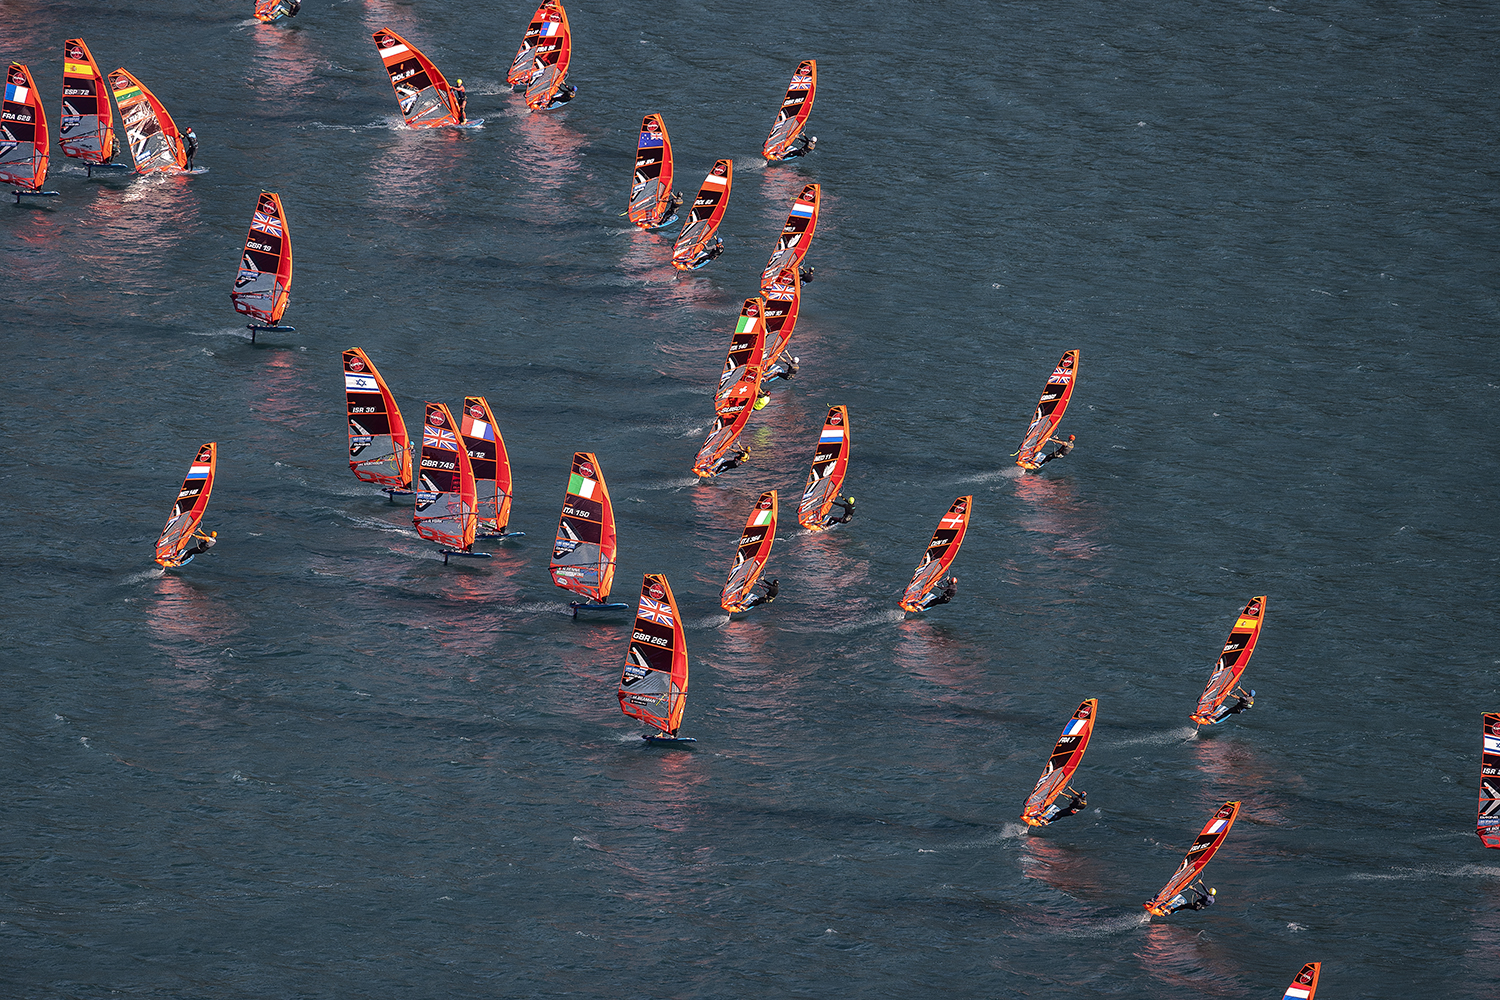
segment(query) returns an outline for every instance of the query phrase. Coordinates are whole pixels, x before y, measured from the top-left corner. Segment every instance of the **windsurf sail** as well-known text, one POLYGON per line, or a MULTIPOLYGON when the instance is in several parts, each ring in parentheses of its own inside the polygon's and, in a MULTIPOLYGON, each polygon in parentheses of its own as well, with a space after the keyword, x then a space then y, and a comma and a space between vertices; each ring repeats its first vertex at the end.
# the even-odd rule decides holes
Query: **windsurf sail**
POLYGON ((563 504, 550 565, 555 585, 597 603, 604 603, 609 594, 616 565, 617 538, 614 512, 602 471, 594 453, 574 453, 569 482, 563 504))
POLYGON ((1477 826, 1477 833, 1486 848, 1500 848, 1500 713, 1486 713, 1483 719, 1482 754, 1477 826))
POLYGON ((632 636, 617 692, 622 711, 668 734, 674 734, 681 724, 688 685, 688 659, 682 622, 667 578, 661 574, 645 574, 632 636))
POLYGON ((389 489, 409 489, 412 484, 412 466, 408 435, 395 398, 371 361, 360 348, 345 350, 343 358, 349 430, 349 459, 351 469, 358 479, 389 489))
POLYGON ((14 184, 28 191, 39 190, 45 180, 48 168, 49 133, 42 104, 26 65, 13 62, 8 66, 3 102, 0 106, 0 182, 14 184))
POLYGON ((475 479, 468 455, 460 440, 458 427, 446 405, 428 401, 425 408, 418 477, 414 486, 415 498, 414 525, 419 536, 465 552, 472 548, 477 526, 475 479))
POLYGON ((1237 686, 1259 639, 1266 605, 1266 596, 1262 595, 1251 599, 1241 612, 1228 637, 1220 657, 1191 717, 1196 725, 1215 724, 1215 712, 1237 686))
POLYGON ((104 78, 83 39, 67 39, 63 47, 63 83, 59 141, 65 155, 91 163, 108 163, 113 157, 114 145, 113 115, 104 78))
POLYGON ((931 591, 940 583, 959 551, 970 520, 973 496, 958 497, 941 520, 926 551, 900 601, 900 607, 909 613, 924 610, 924 602, 931 591))
POLYGON ((456 125, 461 121, 457 102, 445 77, 427 57, 399 35, 383 27, 375 30, 372 35, 387 71, 405 122, 410 128, 428 128, 456 125))
POLYGON ((181 555, 200 525, 210 498, 216 470, 216 442, 202 444, 192 463, 164 528, 156 544, 155 561, 166 568, 181 565, 181 555))
POLYGON ((136 171, 143 174, 171 168, 185 169, 187 161, 185 146, 174 121, 154 94, 125 69, 120 68, 110 74, 110 81, 136 171))
POLYGON ((709 262, 708 248, 716 233, 728 204, 732 185, 733 165, 730 159, 721 159, 716 161, 705 178, 683 227, 673 247, 672 260, 674 267, 680 270, 696 269, 709 262))
POLYGON ((533 16, 511 65, 507 77, 507 84, 513 87, 528 84, 535 72, 534 53, 542 28, 547 21, 547 13, 559 9, 560 5, 554 0, 544 0, 533 16))
POLYGON ((783 159, 792 143, 804 128, 812 109, 816 91, 817 72, 815 60, 807 60, 800 63, 792 77, 785 97, 763 148, 763 156, 768 160, 774 161, 783 159))
POLYGON ((1092 734, 1097 715, 1098 699, 1088 699, 1083 702, 1064 728, 1044 769, 1023 809, 1021 817, 1030 827, 1044 826, 1047 821, 1042 816, 1068 785, 1083 757, 1092 734))
POLYGON ((765 364, 768 369, 784 354, 795 329, 800 309, 801 279, 798 268, 794 266, 785 269, 775 280, 762 286, 761 294, 765 301, 765 323, 766 331, 765 364))
POLYGON ((799 266, 805 257, 817 226, 820 202, 820 184, 808 184, 795 200, 776 247, 761 277, 762 287, 778 277, 786 268, 799 266))
POLYGON ((478 523, 481 530, 502 534, 507 528, 512 499, 512 474, 506 447, 485 397, 465 396, 461 427, 462 438, 472 467, 476 484, 478 523))
MULTIPOLYGON (((754 393, 743 406, 738 406, 735 413, 717 415, 708 435, 695 457, 692 471, 701 479, 712 478, 718 474, 720 461, 728 454, 746 425, 753 410, 754 393)), ((758 368, 754 373, 755 384, 757 393, 760 374, 758 368)))
POLYGON ((718 414, 731 416, 739 412, 739 408, 753 406, 758 394, 764 368, 763 355, 765 340, 765 327, 762 319, 765 308, 764 300, 757 297, 745 300, 731 340, 715 398, 715 409, 718 414))
POLYGON ((236 311, 273 326, 278 324, 288 304, 293 265, 292 248, 288 229, 280 199, 276 193, 262 191, 252 217, 238 272, 230 295, 236 311))
POLYGON ((525 102, 529 110, 535 111, 547 109, 559 95, 559 91, 564 87, 571 56, 571 30, 565 10, 559 1, 546 11, 533 54, 533 74, 526 89, 525 102))
POLYGON ((813 456, 810 473, 798 510, 798 523, 812 531, 826 531, 825 522, 833 504, 838 498, 847 469, 851 440, 847 406, 834 406, 829 409, 813 456))
POLYGON ((1283 1000, 1315 1000, 1315 996, 1320 972, 1321 962, 1311 962, 1304 965, 1294 978, 1284 994, 1283 1000))
POLYGON ((1039 468, 1039 454, 1054 433, 1064 414, 1073 391, 1080 354, 1078 350, 1070 350, 1063 355, 1053 373, 1049 377, 1030 425, 1016 457, 1016 464, 1027 469, 1039 468))
POLYGON ((628 213, 629 220, 639 228, 650 229, 667 224, 672 192, 673 160, 670 139, 661 114, 649 114, 643 117, 638 143, 628 213))
POLYGON ((726 612, 732 613, 746 610, 751 600, 751 592, 758 580, 769 558, 776 534, 778 507, 777 491, 773 489, 762 494, 747 521, 738 546, 731 571, 721 592, 721 605, 726 612))
POLYGON ((1221 846, 1231 829, 1241 805, 1240 801, 1229 801, 1219 808, 1192 844, 1178 870, 1153 900, 1143 904, 1148 911, 1157 916, 1166 916, 1170 911, 1170 905, 1174 897, 1196 879, 1221 846))

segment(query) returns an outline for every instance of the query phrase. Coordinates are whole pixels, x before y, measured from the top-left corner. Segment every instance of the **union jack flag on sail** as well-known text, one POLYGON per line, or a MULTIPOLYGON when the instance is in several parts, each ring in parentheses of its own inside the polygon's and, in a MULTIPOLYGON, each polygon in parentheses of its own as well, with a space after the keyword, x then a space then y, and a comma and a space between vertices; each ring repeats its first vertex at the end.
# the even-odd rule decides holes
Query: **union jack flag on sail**
POLYGON ((424 425, 423 447, 429 447, 457 452, 458 448, 456 436, 452 430, 445 428, 438 428, 428 425, 424 425))
POLYGON ((283 222, 275 215, 257 210, 253 215, 251 228, 269 235, 280 237, 284 236, 283 222))
POLYGON ((673 626, 672 609, 668 603, 656 601, 642 595, 640 599, 637 618, 667 626, 673 626))

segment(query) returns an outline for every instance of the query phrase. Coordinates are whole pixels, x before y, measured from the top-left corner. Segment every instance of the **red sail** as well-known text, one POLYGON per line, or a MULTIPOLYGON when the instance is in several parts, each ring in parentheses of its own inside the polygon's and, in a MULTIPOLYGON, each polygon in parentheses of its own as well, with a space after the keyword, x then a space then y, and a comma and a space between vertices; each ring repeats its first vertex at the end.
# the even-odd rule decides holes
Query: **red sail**
POLYGON ((412 481, 412 469, 408 435, 396 400, 374 365, 360 348, 343 351, 344 376, 346 392, 350 468, 358 479, 389 489, 408 489, 412 481))
POLYGON ((108 88, 96 62, 82 39, 68 39, 63 45, 63 86, 59 138, 64 155, 91 163, 109 163, 114 152, 113 112, 110 105, 108 88))
POLYGON ((1097 717, 1098 699, 1088 699, 1082 703, 1064 728, 1044 769, 1024 807, 1021 817, 1030 827, 1045 825, 1048 821, 1044 816, 1049 806, 1067 786, 1080 763, 1088 746, 1097 717))
POLYGON ((529 82, 525 96, 525 104, 531 111, 545 110, 551 106, 564 85, 571 58, 571 34, 569 22, 563 6, 559 1, 546 13, 544 22, 540 27, 533 59, 534 72, 529 82))
POLYGON ((794 266, 784 269, 775 280, 762 285, 761 293, 766 305, 765 318, 766 334, 765 363, 768 368, 779 360, 786 350, 796 326, 800 309, 801 280, 798 268, 794 266))
POLYGON ((663 118, 658 114, 649 114, 643 117, 635 161, 631 193, 627 213, 631 223, 646 230, 666 225, 671 221, 667 216, 672 193, 673 163, 671 143, 663 118))
POLYGON ((833 504, 837 500, 847 470, 851 441, 847 406, 834 406, 828 411, 812 461, 809 477, 798 510, 798 523, 812 531, 826 531, 826 520, 833 504))
POLYGON ((706 176, 690 211, 688 219, 674 244, 672 258, 673 266, 680 270, 688 270, 700 268, 711 259, 708 249, 715 236, 727 206, 732 187, 733 165, 729 159, 719 159, 706 176))
POLYGON ((44 111, 27 66, 13 61, 8 68, 3 102, 0 106, 0 182, 14 184, 25 190, 39 190, 45 180, 48 168, 49 134, 44 111))
POLYGON ((815 60, 808 60, 800 63, 791 80, 786 95, 763 148, 763 155, 769 162, 783 159, 794 140, 802 131, 811 112, 816 92, 817 73, 815 60))
POLYGON ((1178 870, 1153 900, 1142 905, 1154 915, 1164 916, 1171 912, 1171 904, 1174 897, 1196 879, 1224 842, 1232 827, 1241 805, 1239 801, 1227 802, 1216 812, 1190 847, 1178 870))
POLYGON ((1500 848, 1500 713, 1486 713, 1483 720, 1481 775, 1478 809, 1477 833, 1486 848, 1500 848))
POLYGON ((288 304, 293 265, 291 241, 280 199, 276 193, 262 191, 252 217, 238 272, 230 295, 236 311, 272 325, 278 324, 288 304))
POLYGON ((185 169, 187 162, 185 146, 175 122, 155 95, 130 73, 121 67, 110 74, 110 82, 121 116, 121 122, 137 172, 142 174, 170 168, 185 169))
POLYGON ((457 102, 445 77, 423 53, 394 32, 382 27, 371 33, 389 77, 405 122, 410 128, 431 128, 458 124, 460 120, 457 102))
POLYGON ((511 65, 507 77, 507 84, 513 87, 527 85, 536 72, 534 62, 534 53, 543 25, 547 22, 549 13, 560 9, 560 4, 555 0, 544 0, 533 16, 511 65))
POLYGON ((486 399, 482 397, 467 396, 464 402, 461 433, 474 472, 480 530, 501 535, 507 528, 513 492, 511 468, 505 444, 486 399))
POLYGON ((175 567, 183 564, 182 554, 201 522, 211 495, 216 469, 216 442, 209 442, 201 446, 180 489, 168 520, 156 544, 155 561, 165 567, 175 567))
POLYGON ((1074 388, 1080 354, 1079 350, 1070 350, 1063 355, 1053 373, 1049 377, 1032 420, 1016 457, 1016 464, 1026 469, 1039 468, 1039 454, 1056 430, 1066 410, 1074 388))
POLYGON ((460 439, 457 425, 445 404, 428 402, 425 408, 419 467, 414 487, 415 498, 414 525, 420 536, 466 552, 472 548, 477 526, 475 482, 471 464, 460 439))
POLYGON ((1294 978, 1284 994, 1283 1000, 1315 1000, 1321 964, 1317 962, 1311 962, 1304 965, 1294 978))
POLYGON ((756 400, 764 368, 765 325, 762 321, 766 303, 758 297, 745 300, 733 334, 715 398, 715 410, 721 416, 734 416, 742 406, 752 406, 756 400))
POLYGON ((617 693, 622 711, 667 733, 674 734, 681 724, 688 685, 688 662, 683 625, 669 584, 665 575, 645 574, 643 580, 636 619, 617 693))
POLYGON ((575 453, 555 539, 550 568, 555 585, 598 603, 604 603, 609 595, 616 566, 617 542, 615 517, 607 486, 596 456, 592 453, 575 453))
POLYGON ((763 493, 749 516, 739 541, 731 571, 721 592, 721 606, 729 613, 747 610, 750 605, 751 593, 766 565, 776 536, 778 505, 776 489, 763 493))
POLYGON ((971 517, 973 496, 958 497, 941 520, 925 553, 899 603, 902 609, 909 612, 923 611, 926 597, 942 580, 959 551, 971 517))
POLYGON ((761 277, 762 287, 776 279, 786 268, 799 266, 806 255, 817 226, 820 204, 820 185, 808 184, 794 202, 777 244, 761 277))
POLYGON ((1264 618, 1267 597, 1263 595, 1251 599, 1240 613, 1223 648, 1221 655, 1191 717, 1191 721, 1199 725, 1208 725, 1216 723, 1215 713, 1239 683, 1257 644, 1264 618))

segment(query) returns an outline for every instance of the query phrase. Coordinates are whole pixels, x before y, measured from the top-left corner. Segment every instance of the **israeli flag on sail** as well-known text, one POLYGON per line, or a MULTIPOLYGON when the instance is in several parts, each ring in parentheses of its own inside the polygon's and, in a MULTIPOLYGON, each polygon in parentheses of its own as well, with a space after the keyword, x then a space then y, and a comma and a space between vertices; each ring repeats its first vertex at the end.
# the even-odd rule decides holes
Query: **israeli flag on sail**
POLYGON ((352 374, 345 372, 346 391, 369 392, 379 392, 379 388, 373 376, 352 374))
POLYGON ((1488 735, 1484 736, 1484 750, 1491 752, 1500 752, 1500 738, 1488 735))

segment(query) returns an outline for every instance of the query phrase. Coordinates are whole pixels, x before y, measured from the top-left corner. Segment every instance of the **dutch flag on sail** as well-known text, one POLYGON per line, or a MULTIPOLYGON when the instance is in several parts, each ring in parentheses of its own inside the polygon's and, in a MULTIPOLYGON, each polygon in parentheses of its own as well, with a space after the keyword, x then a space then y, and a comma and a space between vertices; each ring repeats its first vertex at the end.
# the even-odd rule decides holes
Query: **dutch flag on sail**
POLYGON ((1305 1000, 1312 995, 1308 988, 1294 984, 1289 986, 1282 1000, 1305 1000))
POLYGON ((790 213, 792 217, 803 218, 811 218, 813 214, 813 204, 800 201, 795 202, 790 213))
POLYGON ((1068 723, 1063 732, 1064 737, 1074 735, 1083 731, 1086 725, 1085 720, 1075 719, 1068 723))
POLYGON ((210 466, 194 464, 190 468, 190 470, 186 478, 189 480, 201 479, 205 479, 209 476, 210 466))
POLYGON ((844 432, 842 428, 838 427, 829 427, 825 426, 822 431, 819 443, 835 443, 842 442, 844 438, 844 432))

